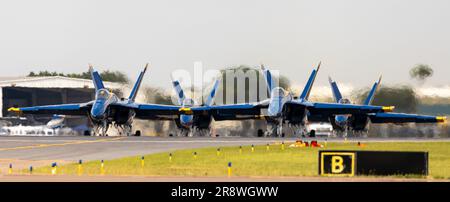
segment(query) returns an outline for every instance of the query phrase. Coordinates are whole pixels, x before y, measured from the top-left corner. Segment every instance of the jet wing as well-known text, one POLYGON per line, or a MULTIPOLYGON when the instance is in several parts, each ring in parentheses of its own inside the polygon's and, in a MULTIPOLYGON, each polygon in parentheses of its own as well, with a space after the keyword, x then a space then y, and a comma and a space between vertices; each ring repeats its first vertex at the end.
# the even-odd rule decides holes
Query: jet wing
POLYGON ((178 116, 182 114, 195 115, 212 115, 215 120, 229 120, 252 119, 256 119, 260 114, 260 105, 254 104, 235 104, 229 105, 207 106, 186 107, 170 105, 148 104, 137 104, 133 105, 121 105, 121 108, 132 108, 136 113, 136 118, 150 120, 173 120, 178 119, 178 116))
POLYGON ((307 109, 310 115, 314 116, 319 115, 324 115, 347 114, 366 114, 370 113, 389 112, 393 111, 394 107, 392 106, 376 106, 358 105, 350 104, 328 103, 316 103, 306 102, 288 101, 285 105, 288 111, 297 111, 307 109))
POLYGON ((430 123, 445 122, 447 117, 443 116, 430 116, 413 114, 397 113, 375 113, 377 114, 369 115, 369 117, 372 123, 430 123))
POLYGON ((55 114, 62 115, 86 115, 92 106, 92 104, 90 103, 82 103, 78 104, 66 104, 56 105, 36 106, 32 107, 14 108, 10 108, 8 111, 16 112, 26 114, 47 114, 51 115, 55 114))
POLYGON ((192 107, 191 109, 194 114, 205 114, 209 113, 213 116, 216 121, 227 120, 236 120, 253 119, 257 119, 261 118, 263 108, 267 108, 267 104, 263 103, 246 103, 242 104, 218 105, 210 106, 192 107))
POLYGON ((331 103, 311 103, 311 105, 307 106, 308 111, 312 114, 318 113, 319 114, 365 114, 372 113, 387 112, 391 112, 395 109, 394 108, 393 106, 376 106, 347 104, 331 103))
POLYGON ((384 112, 388 112, 392 111, 394 107, 375 106, 357 105, 350 104, 328 103, 297 102, 293 100, 285 103, 286 119, 293 123, 297 123, 302 122, 303 116, 307 115, 309 121, 318 122, 328 122, 330 117, 334 115, 343 114, 359 115, 364 114, 364 115, 373 113, 384 112))
MULTIPOLYGON (((297 117, 297 112, 304 112, 306 108, 312 116, 328 117, 335 114, 364 114, 382 112, 389 112, 393 110, 393 107, 373 106, 327 103, 315 103, 292 101, 288 101, 286 104, 287 110, 291 112, 292 118, 297 117)), ((194 107, 190 108, 193 114, 204 114, 211 113, 215 120, 219 121, 222 120, 231 120, 254 119, 259 119, 264 117, 268 106, 267 100, 259 103, 234 104, 228 105, 204 106, 200 107, 194 107)))
MULTIPOLYGON (((181 112, 180 113, 181 106, 168 105, 154 104, 138 104, 134 106, 129 106, 128 107, 133 109, 135 111, 136 115, 135 117, 140 119, 153 120, 174 120, 178 118, 178 116, 181 112)), ((123 106, 123 107, 127 107, 127 106, 123 106)))

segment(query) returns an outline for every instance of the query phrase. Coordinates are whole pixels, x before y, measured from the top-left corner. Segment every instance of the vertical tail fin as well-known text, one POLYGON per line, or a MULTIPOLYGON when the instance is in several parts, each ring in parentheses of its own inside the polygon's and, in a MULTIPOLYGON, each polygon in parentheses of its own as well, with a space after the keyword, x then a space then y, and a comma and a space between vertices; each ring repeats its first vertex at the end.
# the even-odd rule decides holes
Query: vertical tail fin
POLYGON ((172 82, 173 86, 178 98, 178 103, 179 105, 183 105, 183 101, 185 100, 185 95, 183 89, 182 89, 179 81, 177 80, 173 80, 172 82))
POLYGON ((321 62, 320 61, 316 69, 313 70, 307 82, 303 91, 300 95, 298 99, 301 100, 308 100, 311 90, 315 80, 317 74, 320 68, 321 64, 321 62))
POLYGON ((89 65, 89 70, 91 74, 91 75, 94 85, 96 91, 100 89, 104 89, 105 88, 103 82, 99 73, 93 69, 93 67, 90 63, 89 65))
POLYGON ((138 77, 136 82, 130 94, 128 99, 132 101, 135 101, 137 94, 139 90, 145 73, 147 69, 149 64, 147 63, 143 71, 142 70, 138 77))
POLYGON ((214 83, 213 87, 207 99, 205 104, 206 106, 210 106, 214 103, 214 99, 216 94, 217 89, 219 85, 219 79, 216 79, 214 83))
POLYGON ((261 70, 263 74, 264 78, 265 79, 268 90, 268 92, 271 92, 273 88, 277 87, 275 86, 275 82, 272 77, 272 75, 270 71, 270 70, 265 68, 264 65, 261 65, 261 70))
POLYGON ((364 102, 364 105, 371 105, 372 102, 374 97, 375 93, 377 90, 381 82, 382 76, 380 76, 379 80, 373 84, 373 86, 371 90, 368 95, 368 96, 364 102))
POLYGON ((329 79, 329 83, 330 83, 333 95, 334 98, 336 103, 340 101, 342 98, 341 92, 340 91, 335 81, 332 80, 330 76, 329 79))

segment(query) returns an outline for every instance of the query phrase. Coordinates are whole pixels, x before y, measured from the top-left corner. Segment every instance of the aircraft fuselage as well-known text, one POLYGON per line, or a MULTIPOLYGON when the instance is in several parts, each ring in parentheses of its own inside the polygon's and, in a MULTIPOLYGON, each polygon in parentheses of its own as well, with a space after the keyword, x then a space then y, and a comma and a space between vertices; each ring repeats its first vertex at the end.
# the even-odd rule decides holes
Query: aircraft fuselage
POLYGON ((109 114, 108 114, 110 110, 108 110, 110 105, 114 103, 117 103, 119 99, 118 99, 116 95, 112 93, 105 89, 99 89, 96 94, 96 98, 93 103, 90 113, 91 117, 96 121, 100 121, 104 120, 108 118, 109 114))

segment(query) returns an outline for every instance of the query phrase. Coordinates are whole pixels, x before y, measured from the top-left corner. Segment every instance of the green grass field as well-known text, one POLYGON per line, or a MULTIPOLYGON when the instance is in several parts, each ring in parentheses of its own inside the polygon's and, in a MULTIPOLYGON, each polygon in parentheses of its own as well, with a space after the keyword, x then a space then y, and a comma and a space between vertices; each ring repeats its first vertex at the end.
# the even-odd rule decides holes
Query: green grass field
MULTIPOLYGON (((245 145, 242 146, 242 154, 238 146, 220 148, 220 154, 217 156, 217 148, 205 148, 182 150, 172 152, 172 161, 169 160, 169 152, 145 155, 145 164, 142 168, 141 161, 141 156, 137 156, 105 161, 103 175, 135 175, 158 176, 211 176, 220 177, 227 176, 227 166, 228 162, 232 162, 232 176, 318 176, 318 151, 323 149, 332 150, 374 150, 397 151, 428 151, 430 163, 430 176, 436 179, 450 179, 450 142, 423 142, 383 143, 365 143, 366 147, 358 147, 356 143, 350 142, 345 143, 328 143, 325 148, 314 148, 308 147, 296 148, 288 147, 289 143, 285 143, 285 149, 281 150, 281 144, 271 144, 268 151, 265 144, 256 146, 254 152, 251 152, 251 146, 245 145), (192 154, 197 151, 197 158, 192 154)), ((102 175, 100 160, 82 163, 83 175, 102 175)), ((57 174, 78 175, 78 163, 60 165, 57 169, 57 174)), ((34 173, 47 174, 51 174, 51 166, 35 168, 34 173)))

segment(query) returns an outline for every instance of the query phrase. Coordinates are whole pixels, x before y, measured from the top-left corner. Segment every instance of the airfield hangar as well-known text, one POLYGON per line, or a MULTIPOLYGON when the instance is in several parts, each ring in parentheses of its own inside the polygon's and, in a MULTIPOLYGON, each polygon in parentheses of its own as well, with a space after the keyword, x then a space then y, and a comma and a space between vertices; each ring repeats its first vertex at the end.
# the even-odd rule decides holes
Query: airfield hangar
MULTIPOLYGON (((92 81, 88 79, 82 79, 59 76, 51 76, 49 77, 32 77, 0 78, 0 117, 10 117, 16 115, 8 112, 8 108, 16 106, 21 107, 26 107, 40 105, 49 105, 56 104, 77 103, 86 102, 94 99, 95 95, 94 86, 92 81)), ((87 118, 79 117, 75 117, 68 119, 66 124, 70 127, 75 126, 87 126, 88 122, 87 118)), ((105 82, 105 86, 120 95, 122 91, 123 85, 118 83, 109 82, 105 82)), ((47 122, 51 119, 52 115, 41 115, 37 116, 33 116, 33 118, 36 122, 45 124, 47 122)))

